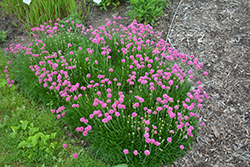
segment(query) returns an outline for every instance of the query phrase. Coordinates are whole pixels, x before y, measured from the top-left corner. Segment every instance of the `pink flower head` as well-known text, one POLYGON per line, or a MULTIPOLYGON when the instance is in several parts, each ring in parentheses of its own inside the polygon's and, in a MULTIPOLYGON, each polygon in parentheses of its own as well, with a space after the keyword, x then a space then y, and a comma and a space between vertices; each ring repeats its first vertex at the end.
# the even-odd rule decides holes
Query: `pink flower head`
POLYGON ((136 111, 135 113, 134 111, 132 114, 132 117, 136 117, 137 115, 136 111))
POLYGON ((67 148, 67 144, 63 144, 63 148, 67 148))
POLYGON ((206 72, 205 70, 204 75, 206 75, 207 77, 208 73, 207 70, 206 72))
POLYGON ((135 154, 133 155, 135 155, 139 154, 138 153, 137 149, 136 151, 135 149, 133 153, 135 154))
POLYGON ((169 138, 168 136, 167 141, 171 143, 172 142, 172 138, 170 136, 169 138))
POLYGON ((92 76, 89 74, 88 73, 86 77, 89 78, 92 76))
POLYGON ((12 62, 8 61, 7 64, 10 64, 12 62))
POLYGON ((145 155, 149 155, 150 153, 150 151, 149 150, 145 150, 144 153, 145 155))
POLYGON ((119 112, 115 112, 115 116, 118 117, 120 116, 120 113, 119 112))
POLYGON ((55 109, 52 109, 51 112, 54 113, 55 113, 55 109))
POLYGON ((205 123, 203 122, 199 125, 204 126, 205 126, 205 123))
POLYGON ((110 67, 109 72, 113 72, 113 69, 111 68, 110 67))
POLYGON ((128 149, 124 149, 123 152, 124 154, 128 154, 129 153, 128 149))
POLYGON ((183 151, 184 147, 183 144, 182 146, 181 144, 180 147, 183 151))
POLYGON ((77 159, 78 158, 78 154, 76 153, 74 153, 73 156, 73 158, 77 159))

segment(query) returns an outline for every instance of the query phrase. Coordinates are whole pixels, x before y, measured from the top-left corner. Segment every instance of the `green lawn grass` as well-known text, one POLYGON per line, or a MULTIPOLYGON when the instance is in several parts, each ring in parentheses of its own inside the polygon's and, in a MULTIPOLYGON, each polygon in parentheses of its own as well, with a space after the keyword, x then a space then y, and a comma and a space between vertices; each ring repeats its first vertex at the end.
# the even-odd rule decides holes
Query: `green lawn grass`
MULTIPOLYGON (((83 144, 79 143, 76 139, 74 142, 74 135, 68 136, 67 133, 74 134, 65 125, 62 121, 57 119, 50 111, 49 106, 43 106, 35 102, 30 98, 19 90, 18 86, 14 86, 10 89, 6 83, 4 90, 3 85, 6 80, 6 74, 3 72, 8 60, 4 53, 0 49, 0 122, 0 167, 37 166, 56 166, 64 167, 68 166, 94 167, 107 167, 109 166, 96 159, 89 154, 83 144), (51 154, 46 158, 47 151, 41 150, 39 151, 40 146, 34 147, 38 150, 31 151, 32 148, 18 148, 18 145, 23 141, 27 141, 29 136, 29 128, 32 123, 34 127, 40 129, 37 131, 46 135, 50 135, 56 132, 56 137, 48 141, 46 144, 55 143, 55 149, 52 149, 51 154), (21 126, 14 136, 12 128, 21 124, 20 120, 29 122, 27 128, 23 130, 21 126), (78 158, 74 160, 73 155, 74 153, 78 153, 78 158), (63 144, 67 144, 68 148, 62 148, 63 144), (34 153, 30 159, 29 157, 29 153, 34 153)), ((11 80, 15 78, 15 77, 11 71, 7 73, 10 75, 11 80)), ((37 141, 42 143, 41 138, 37 141)))

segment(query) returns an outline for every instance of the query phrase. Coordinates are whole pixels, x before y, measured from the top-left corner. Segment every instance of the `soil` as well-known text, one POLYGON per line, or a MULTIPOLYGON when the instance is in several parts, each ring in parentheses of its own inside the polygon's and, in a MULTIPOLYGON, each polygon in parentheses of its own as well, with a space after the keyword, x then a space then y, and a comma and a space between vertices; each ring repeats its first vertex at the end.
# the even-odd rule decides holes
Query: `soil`
MULTIPOLYGON (((222 167, 226 166, 239 167, 250 167, 250 104, 250 52, 250 1, 244 0, 187 0, 183 1, 179 0, 171 0, 169 7, 164 9, 164 14, 154 27, 155 31, 163 33, 162 38, 166 39, 168 33, 168 41, 172 47, 180 52, 189 55, 194 54, 198 60, 204 64, 203 71, 208 71, 209 75, 203 79, 203 88, 207 93, 210 99, 204 102, 202 110, 200 112, 200 120, 206 123, 206 126, 199 130, 199 134, 191 150, 185 157, 181 157, 173 166, 177 167, 181 166, 190 167, 222 167)), ((23 32, 18 30, 15 26, 10 23, 16 19, 0 16, 0 31, 7 30, 7 38, 5 42, 0 43, 2 49, 6 48, 12 43, 19 44, 27 44, 29 37, 23 32), (22 35, 25 40, 20 40, 22 35)), ((126 14, 128 3, 122 3, 114 13, 109 7, 108 11, 101 10, 97 7, 93 16, 93 20, 90 24, 95 28, 104 24, 106 17, 110 19, 114 16, 122 16, 121 24, 127 26, 132 22, 126 14)), ((196 80, 202 80, 202 76, 198 76, 196 80)), ((88 19, 85 24, 87 28, 88 19)), ((19 27, 22 24, 18 23, 19 27)))

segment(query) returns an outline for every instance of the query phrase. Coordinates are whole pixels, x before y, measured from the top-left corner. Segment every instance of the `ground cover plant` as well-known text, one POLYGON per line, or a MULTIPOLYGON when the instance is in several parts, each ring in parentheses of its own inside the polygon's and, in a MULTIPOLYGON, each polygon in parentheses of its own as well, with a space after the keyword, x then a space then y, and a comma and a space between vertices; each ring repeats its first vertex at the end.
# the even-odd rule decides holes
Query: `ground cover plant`
MULTIPOLYGON (((98 166, 107 167, 109 166, 90 156, 84 146, 85 145, 84 141, 78 142, 74 140, 74 133, 70 128, 65 129, 64 123, 51 115, 49 108, 48 110, 49 105, 43 107, 22 92, 19 91, 19 87, 14 85, 9 87, 6 80, 6 76, 4 73, 0 73, 0 149, 0 166, 6 167, 15 166, 56 166, 69 167, 73 165, 76 166, 89 166, 94 167, 98 166), (71 157, 77 152, 81 158, 81 159, 76 160, 71 157), (72 136, 68 136, 69 133, 72 136)), ((0 69, 1 71, 5 70, 6 65, 11 66, 8 61, 8 57, 4 56, 0 49, 0 69)), ((9 77, 16 77, 10 69, 8 73, 9 77)))
MULTIPOLYGON (((170 47, 160 36, 161 34, 154 34, 153 28, 149 25, 138 24, 135 19, 127 28, 119 24, 120 16, 111 21, 107 19, 107 23, 95 30, 91 26, 87 29, 79 26, 80 31, 60 33, 57 22, 53 27, 45 25, 31 29, 35 35, 40 33, 41 39, 36 38, 26 47, 13 44, 5 50, 14 53, 13 66, 16 76, 15 80, 19 83, 23 91, 35 99, 44 103, 53 102, 51 111, 59 119, 63 119, 86 141, 90 141, 90 150, 99 158, 110 165, 125 164, 132 166, 160 166, 164 164, 170 164, 185 153, 191 146, 199 127, 198 118, 198 111, 202 106, 203 99, 208 99, 207 95, 200 86, 201 82, 192 83, 203 64, 198 62, 193 55, 187 56, 170 47), (163 56, 164 63, 160 61, 163 56)), ((8 66, 4 72, 8 74, 8 66)), ((12 84, 8 78, 8 84, 12 84)), ((79 155, 75 154, 74 159, 79 155)))

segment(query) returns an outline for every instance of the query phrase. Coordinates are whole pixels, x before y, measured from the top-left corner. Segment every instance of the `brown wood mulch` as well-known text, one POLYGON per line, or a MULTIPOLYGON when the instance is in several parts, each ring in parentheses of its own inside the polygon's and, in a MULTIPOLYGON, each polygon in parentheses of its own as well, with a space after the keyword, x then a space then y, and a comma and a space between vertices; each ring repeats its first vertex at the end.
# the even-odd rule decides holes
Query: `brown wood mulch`
MULTIPOLYGON (((199 134, 191 150, 186 156, 179 159, 173 166, 178 167, 182 166, 187 167, 250 167, 250 103, 250 5, 250 1, 244 0, 186 0, 182 1, 176 13, 176 10, 181 0, 170 1, 169 8, 164 10, 166 14, 159 20, 154 28, 155 30, 163 33, 163 39, 166 39, 173 17, 175 16, 168 39, 169 44, 180 52, 188 55, 192 54, 196 56, 200 62, 204 63, 203 70, 209 73, 208 77, 204 77, 203 88, 208 94, 210 99, 204 102, 202 110, 200 112, 200 120, 206 123, 206 126, 199 130, 199 134)), ((122 24, 126 26, 131 22, 126 14, 128 4, 126 3, 118 7, 115 12, 96 9, 92 23, 93 27, 103 25, 105 18, 111 18, 116 15, 122 16, 122 24)), ((24 35, 18 31, 14 31, 8 34, 8 40, 4 43, 0 43, 2 49, 19 38, 24 35)), ((6 27, 0 26, 2 31, 8 29, 11 25, 6 25, 6 27)), ((3 17, 0 21, 0 25, 4 23, 7 19, 3 17)), ((195 79, 199 80, 203 77, 199 76, 195 79)))

